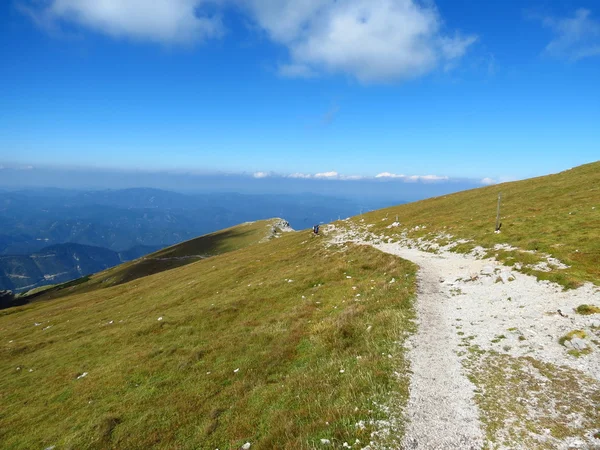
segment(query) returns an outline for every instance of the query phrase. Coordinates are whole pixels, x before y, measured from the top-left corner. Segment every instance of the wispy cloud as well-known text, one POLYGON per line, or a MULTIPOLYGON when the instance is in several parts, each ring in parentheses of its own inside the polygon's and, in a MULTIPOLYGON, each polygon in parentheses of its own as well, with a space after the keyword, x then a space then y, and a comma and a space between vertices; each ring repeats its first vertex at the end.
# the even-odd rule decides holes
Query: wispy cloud
POLYGON ((293 64, 284 64, 280 65, 278 70, 280 75, 291 78, 312 78, 318 75, 309 67, 303 64, 293 64))
POLYGON ((376 175, 375 178, 402 178, 406 176, 402 174, 396 174, 388 172, 383 172, 376 175))
POLYGON ((490 185, 497 184, 498 182, 498 181, 488 177, 481 179, 480 182, 483 185, 490 185))
MULTIPOLYGON (((425 183, 431 183, 451 181, 451 177, 436 175, 411 175, 397 174, 389 172, 383 172, 373 176, 349 174, 351 175, 338 173, 337 171, 326 171, 328 172, 308 173, 297 172, 285 175, 272 172, 254 172, 253 178, 279 177, 295 179, 333 180, 378 180, 382 181, 389 180, 393 180, 402 181, 408 183, 414 183, 418 182, 425 183)), ((481 183, 484 184, 483 180, 481 183)))
POLYGON ((339 105, 335 104, 322 116, 321 121, 321 125, 326 126, 327 126, 333 123, 337 117, 338 113, 339 113, 340 109, 339 105))
POLYGON ((399 81, 424 75, 440 67, 454 67, 478 37, 444 30, 443 19, 432 0, 344 0, 154 0, 150 3, 146 0, 17 0, 37 24, 49 30, 59 28, 61 23, 70 23, 118 38, 122 37, 171 44, 196 42, 223 36, 226 31, 221 16, 228 11, 240 11, 273 41, 288 49, 288 59, 279 63, 279 74, 288 77, 312 77, 329 73, 349 75, 363 82, 399 81))
POLYGON ((291 178, 304 179, 308 179, 312 178, 312 175, 308 174, 300 173, 293 173, 289 175, 286 177, 291 178))
POLYGON ((600 56, 600 21, 592 19, 590 10, 581 8, 575 11, 574 15, 570 17, 559 18, 553 17, 542 17, 542 24, 553 31, 554 37, 544 49, 544 53, 550 56, 571 61, 577 61, 581 59, 596 56, 600 56))
POLYGON ((402 180, 406 182, 435 182, 448 181, 449 177, 445 176, 429 175, 412 175, 396 174, 388 172, 383 172, 376 175, 375 178, 380 179, 398 179, 402 180))
POLYGON ((339 174, 337 172, 333 171, 328 171, 330 172, 317 173, 313 176, 314 178, 321 179, 335 179, 339 178, 339 174))
POLYGON ((312 174, 300 173, 293 173, 286 176, 287 178, 306 179, 334 180, 359 180, 369 178, 361 175, 348 175, 340 174, 334 171, 330 171, 328 172, 324 172, 312 174))

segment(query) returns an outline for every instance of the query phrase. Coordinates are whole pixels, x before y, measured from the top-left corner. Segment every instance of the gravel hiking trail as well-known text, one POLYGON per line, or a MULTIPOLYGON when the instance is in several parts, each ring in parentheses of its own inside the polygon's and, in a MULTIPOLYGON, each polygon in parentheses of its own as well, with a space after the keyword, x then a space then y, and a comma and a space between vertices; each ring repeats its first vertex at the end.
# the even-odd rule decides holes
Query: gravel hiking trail
POLYGON ((438 266, 430 261, 432 255, 387 244, 374 246, 383 251, 412 261, 421 267, 418 273, 418 293, 416 304, 419 331, 408 340, 409 358, 412 371, 409 400, 406 413, 408 421, 404 443, 405 449, 480 449, 483 444, 483 435, 480 428, 477 408, 472 399, 474 387, 463 373, 462 365, 455 351, 459 343, 448 313, 450 294, 439 282, 442 275, 438 266))
POLYGON ((394 241, 357 228, 343 229, 332 227, 326 230, 332 232, 330 244, 343 246, 347 242, 370 246, 413 262, 419 266, 416 304, 417 332, 406 341, 407 355, 411 367, 409 400, 403 412, 405 432, 402 447, 406 449, 480 449, 484 446, 497 449, 534 448, 518 441, 524 437, 547 448, 568 449, 599 449, 600 419, 592 394, 600 391, 600 314, 588 316, 576 314, 574 309, 583 304, 600 305, 600 287, 588 283, 577 289, 564 290, 558 285, 515 271, 493 259, 484 259, 476 254, 461 254, 441 249, 435 252, 423 250, 423 242, 407 239, 394 241), (575 375, 580 386, 571 392, 549 390, 553 380, 532 369, 527 369, 538 377, 534 390, 538 398, 526 403, 520 418, 512 417, 490 436, 482 421, 483 416, 489 417, 490 411, 480 411, 475 400, 476 387, 466 376, 474 374, 469 367, 469 347, 479 349, 486 354, 512 358, 511 362, 539 361, 575 375), (555 414, 544 410, 542 403, 557 404, 568 399, 580 410, 571 415, 569 436, 561 437, 552 436, 543 421, 555 414), (561 338, 574 330, 583 330, 586 338, 561 343, 561 338), (520 419, 536 427, 519 427, 523 434, 515 441, 511 434, 520 419), (583 416, 581 411, 591 411, 583 416))

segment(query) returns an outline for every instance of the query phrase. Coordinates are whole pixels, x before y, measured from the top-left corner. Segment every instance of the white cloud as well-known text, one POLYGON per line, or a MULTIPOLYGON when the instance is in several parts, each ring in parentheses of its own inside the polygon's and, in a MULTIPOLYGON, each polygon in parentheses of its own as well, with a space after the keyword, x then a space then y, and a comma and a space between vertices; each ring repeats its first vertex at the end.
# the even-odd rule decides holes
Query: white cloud
POLYGON ((163 43, 189 43, 222 36, 225 31, 220 16, 234 5, 274 41, 286 47, 290 57, 279 65, 279 74, 289 77, 311 77, 325 73, 347 74, 364 82, 404 80, 425 74, 439 67, 453 67, 476 40, 475 35, 463 36, 457 33, 449 34, 444 30, 443 21, 432 0, 276 0, 113 0, 21 0, 27 2, 22 9, 39 25, 50 29, 63 22, 74 23, 114 37, 125 37, 163 43))
POLYGON ((298 173, 293 173, 287 176, 287 178, 304 179, 316 179, 343 180, 359 180, 363 179, 368 178, 360 175, 344 175, 334 171, 326 172, 312 174, 298 173))
POLYGON ((210 15, 202 14, 202 7, 206 5, 206 0, 153 0, 149 2, 145 0, 50 0, 44 9, 35 10, 33 6, 25 8, 30 15, 35 14, 34 20, 38 23, 64 21, 71 22, 114 37, 126 37, 163 43, 184 43, 222 36, 223 28, 219 15, 210 15))
POLYGON ((449 179, 449 177, 445 176, 427 175, 423 175, 425 176, 417 176, 418 179, 422 181, 445 181, 449 179))
POLYGON ((305 173, 297 172, 286 175, 279 174, 275 172, 257 172, 253 174, 254 178, 278 177, 282 178, 299 179, 330 180, 348 180, 346 181, 358 180, 393 179, 409 183, 421 182, 422 183, 432 183, 437 182, 450 181, 449 176, 427 175, 412 175, 396 174, 389 172, 383 172, 374 176, 352 175, 341 174, 335 171, 327 171, 329 172, 309 173, 305 173))
POLYGON ((400 174, 395 174, 388 172, 384 172, 376 175, 375 178, 403 178, 406 176, 404 175, 400 174))
POLYGON ((546 46, 545 53, 554 57, 563 58, 572 61, 576 61, 585 58, 595 56, 600 56, 600 22, 591 18, 591 12, 586 9, 577 9, 573 17, 559 18, 547 17, 543 19, 543 24, 554 32, 555 36, 553 40, 546 46))
POLYGON ((408 176, 403 174, 396 174, 388 172, 383 172, 376 175, 375 178, 392 179, 400 179, 406 182, 431 182, 448 181, 449 177, 445 176, 429 175, 412 175, 408 176))
POLYGON ((497 184, 497 181, 491 178, 487 177, 480 180, 480 183, 484 185, 490 185, 497 184))
POLYGON ((318 173, 314 174, 314 178, 321 179, 326 179, 339 178, 339 174, 338 173, 334 171, 332 171, 328 172, 318 173))
POLYGON ((364 82, 400 80, 415 77, 429 72, 438 66, 461 58, 475 40, 476 36, 445 35, 442 29, 442 20, 436 8, 429 2, 420 3, 414 0, 348 0, 344 1, 326 0, 281 0, 276 2, 269 0, 250 0, 245 2, 258 23, 273 40, 289 47, 291 62, 280 66, 280 73, 289 76, 294 75, 301 76, 324 72, 349 74, 364 82))

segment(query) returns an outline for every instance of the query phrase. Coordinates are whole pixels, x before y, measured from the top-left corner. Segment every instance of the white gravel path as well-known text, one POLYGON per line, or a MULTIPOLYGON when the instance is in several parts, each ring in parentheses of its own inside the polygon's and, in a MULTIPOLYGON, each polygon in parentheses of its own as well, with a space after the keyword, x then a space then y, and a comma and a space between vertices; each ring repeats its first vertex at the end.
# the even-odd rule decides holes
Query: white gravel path
POLYGON ((478 418, 478 412, 473 400, 474 385, 464 376, 462 365, 455 351, 460 343, 451 319, 452 304, 450 295, 440 282, 441 264, 430 264, 431 254, 403 248, 396 245, 382 244, 376 248, 412 261, 420 266, 418 277, 418 295, 416 303, 418 322, 418 331, 408 342, 409 349, 408 356, 412 371, 409 400, 406 414, 408 422, 403 446, 408 449, 480 449, 483 444, 483 437, 478 418))
MULTIPOLYGON (((461 332, 463 336, 471 336, 471 345, 478 345, 484 350, 492 350, 514 356, 530 356, 541 361, 573 368, 600 382, 600 350, 593 341, 600 332, 600 315, 583 316, 575 313, 573 309, 582 304, 600 305, 600 288, 589 283, 578 289, 565 291, 558 285, 545 281, 538 281, 535 277, 516 272, 492 259, 478 259, 472 256, 448 252, 437 254, 404 247, 397 243, 381 243, 373 247, 409 260, 419 265, 424 275, 430 274, 437 279, 440 300, 444 305, 439 312, 450 326, 454 328, 453 335, 461 332), (584 340, 591 350, 590 354, 577 357, 569 355, 566 347, 559 343, 559 338, 574 330, 583 330, 588 337, 584 340)), ((460 339, 447 340, 446 347, 451 346, 456 350, 460 339)), ((426 301, 429 297, 420 295, 416 304, 426 301)))
POLYGON ((460 345, 466 337, 471 345, 516 357, 527 356, 559 366, 567 366, 600 382, 600 315, 583 316, 575 313, 573 309, 582 304, 600 305, 600 288, 589 283, 576 290, 563 291, 561 287, 512 270, 494 260, 444 251, 433 253, 420 250, 411 241, 385 243, 380 239, 365 240, 369 233, 354 230, 341 230, 331 241, 334 245, 349 241, 372 246, 380 250, 414 262, 419 266, 416 308, 419 331, 408 340, 408 356, 411 366, 410 398, 405 413, 407 421, 403 447, 407 449, 480 449, 484 444, 484 438, 474 397, 474 385, 467 379, 462 360, 465 356, 465 347, 460 345), (583 330, 587 335, 584 340, 591 352, 577 357, 566 353, 569 349, 559 343, 560 337, 573 330, 583 330))

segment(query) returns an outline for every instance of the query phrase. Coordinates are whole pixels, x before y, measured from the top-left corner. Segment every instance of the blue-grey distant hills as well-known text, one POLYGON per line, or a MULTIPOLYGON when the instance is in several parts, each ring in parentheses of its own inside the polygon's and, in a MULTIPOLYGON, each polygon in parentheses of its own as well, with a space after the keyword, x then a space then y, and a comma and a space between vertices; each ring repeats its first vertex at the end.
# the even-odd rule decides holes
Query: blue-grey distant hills
POLYGON ((0 192, 0 255, 29 255, 49 246, 68 242, 107 248, 116 252, 126 251, 136 246, 164 247, 243 222, 283 216, 296 229, 308 228, 319 222, 325 222, 358 214, 388 205, 383 202, 354 200, 310 194, 290 195, 246 195, 234 193, 217 193, 189 195, 155 189, 140 188, 135 189, 96 191, 76 191, 53 189, 0 192))
POLYGON ((0 191, 0 288, 20 292, 44 285, 64 282, 105 269, 165 247, 244 222, 283 216, 295 229, 308 228, 315 224, 355 215, 385 206, 383 202, 355 200, 311 194, 289 195, 248 195, 233 193, 186 194, 147 188, 95 191, 78 191, 54 189, 38 189, 14 191, 0 191))
POLYGON ((30 255, 0 255, 0 290, 10 290, 17 293, 29 290, 46 285, 61 283, 104 270, 122 263, 140 257, 157 249, 153 247, 138 246, 125 252, 115 252, 106 248, 70 243, 53 245, 30 255))

